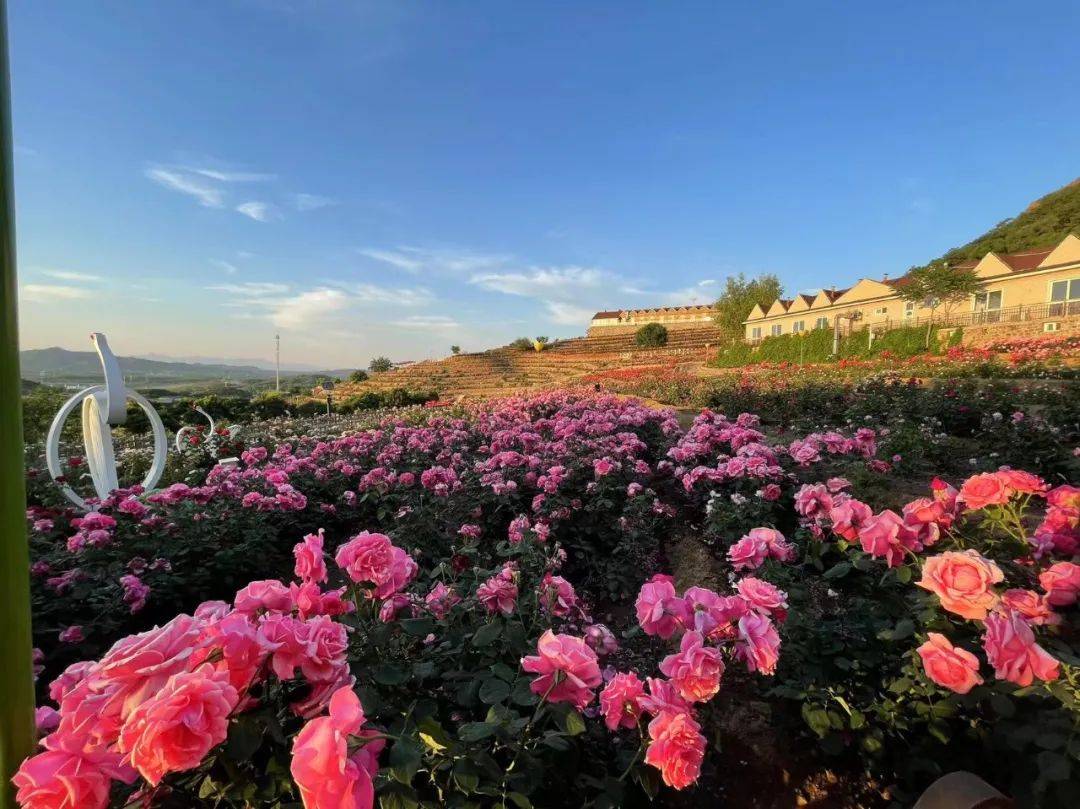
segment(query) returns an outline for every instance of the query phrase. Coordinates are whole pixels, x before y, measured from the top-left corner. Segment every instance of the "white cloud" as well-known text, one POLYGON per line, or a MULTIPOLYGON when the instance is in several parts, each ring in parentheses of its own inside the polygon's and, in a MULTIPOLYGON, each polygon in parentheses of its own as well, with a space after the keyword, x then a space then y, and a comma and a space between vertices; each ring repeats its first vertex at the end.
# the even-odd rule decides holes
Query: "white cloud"
POLYGON ((258 222, 268 222, 281 218, 280 213, 276 207, 272 204, 260 201, 249 201, 237 205, 235 210, 240 213, 258 222))
POLYGON ((392 249, 386 249, 370 247, 359 249, 361 254, 373 259, 410 272, 417 272, 421 270, 453 275, 472 273, 503 266, 512 260, 512 256, 449 248, 427 248, 403 245, 392 249))
POLYGON ((348 296, 340 290, 322 287, 303 292, 293 297, 275 300, 271 303, 270 320, 279 328, 299 328, 311 325, 329 313, 345 308, 348 303, 348 296))
POLYGON ((490 273, 474 275, 469 282, 486 289, 513 295, 546 299, 553 298, 557 299, 574 300, 585 290, 610 290, 615 279, 611 274, 598 269, 571 266, 550 268, 536 268, 523 272, 490 273))
POLYGON ((92 274, 72 271, 58 270, 43 270, 41 274, 61 280, 77 282, 84 282, 91 283, 101 281, 101 276, 92 274))
POLYGON ((345 289, 349 291, 358 301, 366 303, 379 303, 394 304, 411 307, 425 305, 431 302, 433 298, 431 291, 423 287, 411 288, 389 288, 367 283, 345 285, 345 289))
POLYGON ((293 203, 296 209, 301 212, 311 211, 335 205, 337 204, 336 200, 328 197, 306 193, 298 193, 293 195, 293 203))
POLYGON ((415 315, 400 320, 394 321, 390 324, 401 328, 422 330, 427 329, 453 329, 460 328, 461 324, 451 317, 442 315, 415 315))
POLYGON ((185 170, 221 182, 230 183, 263 182, 277 180, 277 175, 273 174, 252 172, 235 172, 196 167, 185 170))
POLYGON ((595 312, 596 308, 587 308, 563 302, 553 301, 546 301, 545 304, 552 322, 562 325, 587 325, 595 312))
POLYGON ((211 259, 210 263, 229 275, 235 274, 238 270, 237 266, 231 262, 220 259, 211 259))
POLYGON ((718 281, 714 279, 705 279, 690 287, 663 293, 665 302, 675 305, 685 305, 696 304, 700 305, 713 303, 719 295, 718 281))
POLYGON ((194 197, 205 207, 220 208, 224 203, 224 194, 221 189, 198 176, 188 172, 160 167, 152 167, 145 170, 144 174, 149 179, 170 190, 194 197))
POLYGON ((239 284, 221 284, 208 287, 209 290, 223 292, 251 298, 257 298, 274 295, 280 295, 289 291, 288 285, 271 282, 247 282, 239 284))
POLYGON ((27 302, 37 302, 46 303, 67 300, 86 299, 91 297, 91 291, 84 288, 64 285, 34 284, 26 284, 21 287, 22 299, 27 302))

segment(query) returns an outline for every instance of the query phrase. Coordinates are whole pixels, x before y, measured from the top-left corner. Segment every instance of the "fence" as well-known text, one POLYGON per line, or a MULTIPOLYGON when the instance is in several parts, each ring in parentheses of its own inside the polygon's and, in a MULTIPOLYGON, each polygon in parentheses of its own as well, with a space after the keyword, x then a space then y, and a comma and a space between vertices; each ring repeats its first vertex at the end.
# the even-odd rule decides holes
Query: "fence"
MULTIPOLYGON (((913 317, 896 320, 888 318, 879 320, 863 319, 852 321, 846 319, 842 321, 841 332, 846 334, 871 328, 877 333, 898 328, 933 325, 947 328, 951 327, 1034 321, 1080 316, 1080 300, 1071 301, 1029 305, 1020 305, 1012 307, 979 311, 940 313, 930 317, 913 317)), ((764 337, 747 340, 752 344, 760 343, 764 337)), ((832 322, 825 328, 832 330, 832 322)), ((763 325, 763 330, 769 325, 763 325)))

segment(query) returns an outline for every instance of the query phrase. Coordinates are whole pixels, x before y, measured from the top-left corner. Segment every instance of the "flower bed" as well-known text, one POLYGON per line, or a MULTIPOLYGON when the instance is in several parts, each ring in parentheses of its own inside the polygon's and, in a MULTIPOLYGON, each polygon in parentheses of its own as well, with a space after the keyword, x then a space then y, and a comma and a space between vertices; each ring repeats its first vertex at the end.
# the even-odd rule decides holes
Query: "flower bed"
MULTIPOLYGON (((81 517, 62 506, 41 480, 31 509, 35 634, 40 651, 43 750, 25 764, 17 781, 23 806, 371 806, 496 806, 635 806, 694 789, 726 733, 723 719, 744 700, 771 704, 776 726, 821 742, 805 756, 838 756, 849 772, 869 774, 902 801, 933 776, 963 763, 1012 790, 998 745, 1012 743, 1033 800, 1051 806, 1065 795, 1075 762, 1077 610, 1068 601, 1080 537, 1075 489, 1011 471, 977 475, 956 490, 936 483, 931 497, 908 502, 910 462, 893 450, 894 430, 861 423, 777 434, 748 412, 732 419, 706 410, 684 431, 671 413, 611 395, 560 392, 473 406, 459 417, 430 411, 337 437, 282 436, 264 446, 248 444, 239 464, 149 494, 121 489, 81 517), (710 550, 713 586, 666 576, 665 537, 688 532, 710 550), (972 661, 974 633, 986 633, 994 679, 972 661), (999 741, 1005 698, 1017 729, 999 741), (972 596, 963 622, 952 608, 959 590, 972 596), (963 735, 974 761, 952 748, 954 733, 963 735), (894 510, 863 505, 887 494, 894 510), (949 552, 972 559, 974 577, 949 552)), ((1036 420, 1009 418, 994 423, 1016 432, 1036 420)))

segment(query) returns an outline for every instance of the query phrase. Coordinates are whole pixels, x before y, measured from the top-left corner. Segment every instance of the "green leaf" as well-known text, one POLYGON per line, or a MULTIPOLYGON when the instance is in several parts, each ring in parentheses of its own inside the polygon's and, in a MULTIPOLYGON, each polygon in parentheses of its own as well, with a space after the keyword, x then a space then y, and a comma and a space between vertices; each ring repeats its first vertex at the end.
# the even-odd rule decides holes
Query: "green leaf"
POLYGON ((419 637, 425 637, 433 631, 434 627, 434 621, 429 618, 415 618, 413 619, 406 619, 398 622, 402 629, 408 634, 419 637))
POLYGON ((473 636, 472 641, 473 646, 477 647, 481 647, 489 645, 495 641, 500 635, 502 630, 502 625, 496 622, 483 625, 473 636))
POLYGON ((995 712, 1002 718, 1010 718, 1015 715, 1016 708, 1012 699, 1006 695, 998 693, 993 693, 990 698, 990 703, 995 712))
POLYGON ((1041 777, 1048 781, 1063 781, 1069 778, 1071 769, 1068 760, 1060 754, 1050 751, 1043 751, 1038 754, 1037 759, 1041 777))
POLYGON ((824 738, 829 731, 831 726, 828 712, 821 708, 810 703, 804 703, 801 710, 802 716, 809 727, 820 737, 824 738))
POLYGON ((848 562, 840 562, 829 569, 823 574, 823 578, 830 580, 845 577, 852 569, 852 564, 848 562))
POLYGON ((543 744, 555 750, 561 751, 565 751, 570 749, 572 745, 564 734, 553 732, 548 732, 542 739, 543 744))
POLYGON ((516 806, 520 809, 532 809, 532 804, 528 797, 518 792, 511 792, 506 797, 516 806))
POLYGON ((372 676, 375 681, 383 685, 399 685, 407 681, 410 677, 410 671, 394 664, 385 663, 375 668, 372 673, 372 676))
POLYGON ((394 778, 404 784, 410 784, 422 761, 423 749, 411 739, 402 738, 397 741, 391 749, 387 760, 394 778))
POLYGON ((566 715, 564 723, 567 733, 571 736, 576 736, 585 732, 586 726, 583 717, 577 711, 571 710, 566 715))
POLYGON ((521 679, 516 682, 514 686, 511 698, 513 703, 522 706, 528 706, 536 704, 539 700, 539 695, 535 694, 531 689, 531 681, 525 679, 521 679))
POLYGON ((485 722, 471 722, 460 725, 457 736, 464 741, 469 742, 478 741, 491 736, 496 732, 497 725, 485 722))
POLYGON ((511 694, 511 686, 506 682, 496 678, 492 678, 483 683, 479 692, 479 697, 482 702, 489 705, 502 702, 511 694))
POLYGON ((233 723, 229 729, 225 750, 228 756, 235 761, 249 761, 262 744, 264 725, 253 715, 243 716, 233 723))

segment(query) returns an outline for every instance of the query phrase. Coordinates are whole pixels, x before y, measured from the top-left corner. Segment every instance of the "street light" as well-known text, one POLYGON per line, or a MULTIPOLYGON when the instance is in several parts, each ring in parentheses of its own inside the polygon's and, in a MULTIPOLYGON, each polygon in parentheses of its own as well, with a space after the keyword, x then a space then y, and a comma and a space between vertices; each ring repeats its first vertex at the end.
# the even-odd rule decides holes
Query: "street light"
POLYGON ((335 388, 333 381, 328 381, 322 385, 322 387, 326 395, 327 416, 330 417, 332 414, 332 408, 333 392, 335 388))

